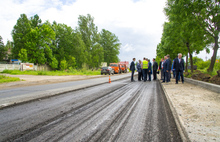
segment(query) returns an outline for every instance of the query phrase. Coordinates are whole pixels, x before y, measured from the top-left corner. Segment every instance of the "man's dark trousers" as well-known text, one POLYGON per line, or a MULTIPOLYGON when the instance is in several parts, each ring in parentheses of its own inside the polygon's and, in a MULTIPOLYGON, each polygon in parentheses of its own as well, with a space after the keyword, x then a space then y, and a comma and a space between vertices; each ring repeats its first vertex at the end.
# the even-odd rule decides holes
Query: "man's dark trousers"
POLYGON ((169 72, 168 70, 168 80, 170 83, 171 74, 170 70, 169 72))
POLYGON ((153 70, 153 79, 156 80, 157 78, 156 74, 157 70, 153 70))
POLYGON ((151 81, 151 72, 148 71, 149 81, 151 81))
POLYGON ((147 79, 147 75, 148 69, 144 69, 142 70, 143 72, 144 81, 148 80, 147 79))
POLYGON ((132 70, 131 79, 131 81, 133 81, 134 71, 136 70, 132 70))
POLYGON ((169 82, 169 78, 168 80, 169 76, 167 71, 165 72, 164 73, 164 77, 163 82, 166 82, 164 81, 169 82))
POLYGON ((143 80, 143 70, 140 71, 142 72, 138 72, 138 78, 139 82, 141 80, 143 80))
POLYGON ((161 73, 161 80, 165 79, 164 78, 164 73, 162 68, 161 73))
POLYGON ((183 71, 179 70, 176 70, 176 83, 178 83, 179 78, 180 80, 179 75, 181 77, 182 83, 184 82, 183 71))
POLYGON ((143 75, 143 68, 141 71, 141 79, 144 80, 143 75))

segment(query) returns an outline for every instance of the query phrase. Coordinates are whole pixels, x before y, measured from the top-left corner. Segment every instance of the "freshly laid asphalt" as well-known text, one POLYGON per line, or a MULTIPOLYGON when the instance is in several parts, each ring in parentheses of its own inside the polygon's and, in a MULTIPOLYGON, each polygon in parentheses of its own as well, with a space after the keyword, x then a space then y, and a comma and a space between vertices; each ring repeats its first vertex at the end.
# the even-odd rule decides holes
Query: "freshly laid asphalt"
MULTIPOLYGON (((109 81, 109 76, 104 77, 92 79, 76 81, 67 82, 51 84, 43 85, 38 85, 26 87, 22 87, 13 89, 6 89, 0 90, 0 108, 6 107, 9 106, 16 104, 21 103, 40 98, 48 97, 51 96, 56 95, 67 92, 97 85, 110 82, 109 81)), ((111 82, 114 81, 120 80, 121 79, 130 77, 130 74, 123 74, 121 75, 116 75, 110 76, 111 82)))
POLYGON ((43 142, 54 141, 100 141, 137 142, 141 141, 152 142, 177 142, 182 141, 178 131, 171 111, 163 91, 158 81, 144 82, 130 82, 129 78, 130 74, 126 74, 118 76, 111 76, 112 83, 108 84, 108 77, 80 81, 70 82, 39 86, 26 87, 0 91, 1 97, 0 99, 5 101, 3 105, 10 104, 7 100, 18 103, 21 102, 21 99, 34 97, 34 95, 40 96, 44 95, 44 98, 38 99, 35 96, 35 101, 32 101, 15 105, 10 107, 3 107, 0 111, 0 141, 39 141, 43 142), (61 92, 63 91, 67 92, 59 95, 51 95, 57 92, 61 92), (45 97, 45 95, 50 95, 49 97, 45 97))

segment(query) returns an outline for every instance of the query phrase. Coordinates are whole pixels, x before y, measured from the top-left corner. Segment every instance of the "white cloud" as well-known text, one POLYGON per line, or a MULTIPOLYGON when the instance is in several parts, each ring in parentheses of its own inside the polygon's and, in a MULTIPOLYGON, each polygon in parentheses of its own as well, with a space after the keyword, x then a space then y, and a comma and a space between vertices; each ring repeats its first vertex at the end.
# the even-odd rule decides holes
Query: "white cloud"
POLYGON ((17 20, 20 16, 20 14, 25 13, 29 17, 38 14, 44 23, 44 21, 48 20, 51 22, 55 21, 59 23, 63 23, 74 28, 77 26, 78 18, 79 15, 84 15, 91 14, 95 19, 95 23, 99 30, 104 29, 108 30, 114 33, 119 39, 122 44, 119 57, 122 60, 126 60, 130 61, 134 57, 141 59, 145 56, 151 59, 156 56, 156 47, 160 40, 162 33, 162 25, 166 19, 163 10, 166 0, 155 1, 151 0, 141 0, 137 1, 129 0, 77 0, 73 1, 69 0, 53 0, 24 0, 20 2, 16 0, 0 0, 0 34, 3 38, 6 44, 7 39, 12 40, 11 36, 10 34, 17 20))
POLYGON ((126 52, 134 51, 136 49, 132 46, 134 45, 128 44, 127 44, 123 46, 122 45, 121 50, 122 50, 126 52))

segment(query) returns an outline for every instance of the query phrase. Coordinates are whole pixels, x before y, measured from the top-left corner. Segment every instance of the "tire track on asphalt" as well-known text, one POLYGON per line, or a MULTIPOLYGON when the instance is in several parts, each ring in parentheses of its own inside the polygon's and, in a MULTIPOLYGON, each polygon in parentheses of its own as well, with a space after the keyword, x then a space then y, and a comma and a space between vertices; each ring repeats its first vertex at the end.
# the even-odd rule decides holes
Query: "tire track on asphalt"
MULTIPOLYGON (((3 133, 1 128, 4 128, 5 133, 11 132, 14 128, 8 128, 11 130, 7 130, 7 127, 11 127, 14 125, 21 125, 22 128, 7 136, 0 138, 0 141, 39 141, 43 142, 58 141, 105 141, 126 141, 130 142, 139 141, 166 141, 177 142, 181 141, 180 137, 176 129, 175 123, 168 105, 163 93, 160 89, 157 81, 147 82, 137 82, 120 81, 110 84, 106 84, 68 93, 58 96, 45 99, 41 101, 24 104, 3 110, 0 110, 0 115, 2 111, 6 117, 7 111, 15 109, 14 111, 20 108, 31 106, 28 110, 31 112, 24 113, 26 117, 22 119, 23 114, 19 115, 12 119, 8 120, 4 118, 4 122, 8 122, 4 126, 0 126, 0 135, 1 137, 3 133), (37 122, 29 126, 25 121, 28 121, 35 118, 36 116, 37 122), (31 110, 37 103, 39 108, 31 110), (43 116, 49 114, 51 116, 43 116)), ((8 116, 10 116, 10 112, 8 112, 8 116)))
MULTIPOLYGON (((108 89, 103 89, 106 91, 100 90, 97 91, 99 92, 92 93, 87 96, 84 97, 77 100, 84 103, 79 103, 78 105, 73 103, 76 107, 70 109, 70 110, 57 115, 49 119, 38 124, 33 126, 33 124, 30 128, 20 132, 13 136, 12 135, 10 139, 8 139, 9 141, 17 139, 20 139, 21 136, 25 138, 26 139, 31 139, 29 138, 35 136, 31 134, 27 134, 33 131, 39 132, 42 133, 41 128, 44 126, 51 126, 55 125, 61 121, 62 119, 59 118, 64 117, 64 119, 66 115, 78 110, 84 106, 85 106, 103 97, 108 96, 110 92, 115 91, 119 88, 126 85, 127 84, 123 84, 116 87, 111 88, 111 87, 108 89), (83 98, 87 98, 87 101, 83 101, 83 98), (99 93, 100 93, 100 95, 96 95, 99 93), (90 99, 87 97, 90 96, 90 99), (26 134, 26 136, 23 135, 26 134)), ((10 123, 8 127, 10 128, 14 126, 12 125, 17 125, 16 121, 25 121, 21 118, 17 120, 13 119, 15 120, 11 123, 10 123)), ((63 108, 63 106, 69 106, 73 102, 70 101, 65 104, 61 104, 63 108)), ((54 98, 60 98, 58 97, 51 97, 54 98)), ((49 111, 51 110, 46 110, 46 112, 49 111)), ((81 92, 83 91, 79 91, 79 93, 81 92)), ((87 89, 90 90, 91 88, 87 89)), ((71 95, 71 93, 68 94, 71 95)), ((85 90, 87 90, 86 88, 85 90)), ((50 100, 49 98, 48 100, 50 100)), ((24 103, 23 105, 25 105, 24 103)), ((50 107, 52 106, 48 106, 50 107)), ((49 108, 51 109, 53 108, 49 108)), ((34 115, 33 113, 32 115, 34 115)), ((35 118, 34 116, 33 118, 35 118)))

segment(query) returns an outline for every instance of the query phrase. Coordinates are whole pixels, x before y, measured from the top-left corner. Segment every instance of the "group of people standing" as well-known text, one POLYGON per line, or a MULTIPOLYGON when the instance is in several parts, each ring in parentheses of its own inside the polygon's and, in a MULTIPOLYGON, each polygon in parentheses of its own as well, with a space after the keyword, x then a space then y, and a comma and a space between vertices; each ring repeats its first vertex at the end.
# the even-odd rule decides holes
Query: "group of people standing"
POLYGON ((164 58, 162 58, 159 66, 159 70, 161 70, 161 80, 163 80, 162 83, 163 83, 167 82, 166 83, 170 82, 171 74, 171 69, 173 73, 173 75, 176 79, 176 83, 177 85, 179 80, 180 82, 180 76, 181 78, 182 83, 184 83, 183 70, 184 72, 184 60, 182 59, 182 55, 180 52, 177 57, 173 61, 173 65, 172 63, 169 55, 164 56, 164 58))
MULTIPOLYGON (((173 60, 173 65, 169 55, 163 56, 165 57, 161 59, 158 69, 158 64, 155 60, 155 58, 153 58, 153 68, 152 67, 152 63, 151 65, 150 59, 144 58, 143 57, 143 61, 139 60, 139 61, 136 65, 137 70, 138 74, 138 81, 144 80, 144 82, 149 81, 151 81, 151 74, 153 73, 153 80, 155 80, 157 79, 157 75, 155 74, 159 73, 160 70, 161 72, 161 80, 163 80, 162 83, 169 82, 170 82, 171 75, 171 71, 173 71, 173 74, 176 79, 176 83, 177 85, 179 80, 180 82, 180 76, 183 84, 184 82, 183 72, 184 70, 184 60, 182 59, 182 55, 183 54, 179 53, 176 59, 173 60), (153 71, 151 70, 153 69, 153 71)), ((133 58, 133 60, 130 65, 130 69, 132 72, 131 76, 131 80, 132 82, 135 81, 133 77, 136 69, 135 68, 135 58, 133 58)))
MULTIPOLYGON (((153 73, 153 80, 156 80, 157 78, 156 73, 158 69, 158 65, 156 61, 155 60, 154 58, 153 61, 153 72, 152 70, 152 63, 149 61, 151 60, 144 57, 142 62, 140 59, 139 61, 136 65, 137 70, 138 74, 138 81, 142 81, 143 80, 144 82, 149 81, 151 81, 151 74, 153 73)), ((131 80, 132 82, 135 81, 133 78, 134 73, 135 69, 135 63, 134 63, 136 59, 134 57, 133 60, 130 65, 130 69, 132 72, 131 76, 131 80)))

